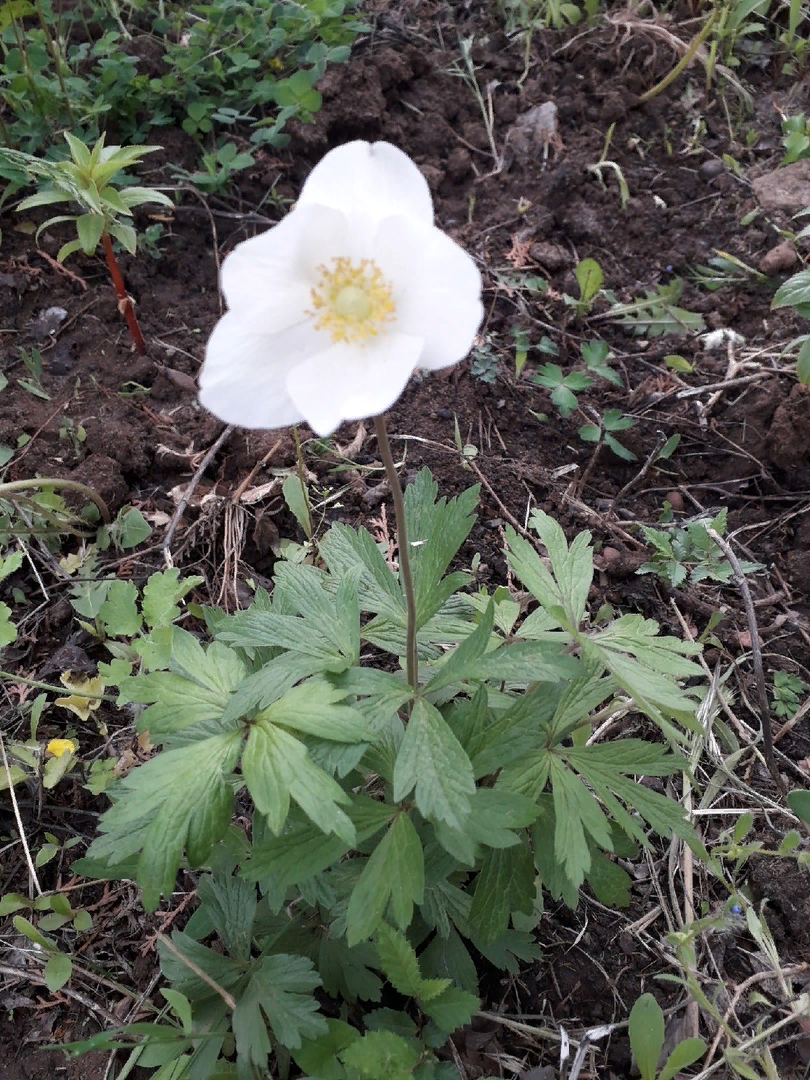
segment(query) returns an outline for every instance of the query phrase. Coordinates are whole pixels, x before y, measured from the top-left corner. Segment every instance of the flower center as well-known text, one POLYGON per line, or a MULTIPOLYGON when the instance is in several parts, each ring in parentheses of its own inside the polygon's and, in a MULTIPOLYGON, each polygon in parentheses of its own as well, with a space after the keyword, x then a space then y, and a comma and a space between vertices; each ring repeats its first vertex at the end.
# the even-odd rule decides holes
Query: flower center
POLYGON ((331 268, 322 264, 318 269, 318 281, 311 291, 312 309, 306 313, 315 319, 315 328, 330 333, 333 343, 344 342, 365 344, 392 321, 395 309, 390 287, 379 268, 372 260, 363 259, 356 263, 343 256, 332 260, 331 268))

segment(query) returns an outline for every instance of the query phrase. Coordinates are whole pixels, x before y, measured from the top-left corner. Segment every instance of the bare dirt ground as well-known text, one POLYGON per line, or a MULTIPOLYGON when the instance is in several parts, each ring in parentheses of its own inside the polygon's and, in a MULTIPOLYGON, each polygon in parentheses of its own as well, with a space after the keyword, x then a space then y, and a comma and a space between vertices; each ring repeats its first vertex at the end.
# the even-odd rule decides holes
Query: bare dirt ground
MULTIPOLYGON (((482 333, 500 360, 492 383, 473 374, 468 360, 452 372, 414 381, 389 415, 389 428, 408 472, 429 465, 447 496, 477 482, 483 484, 479 520, 460 556, 467 566, 479 554, 478 579, 488 586, 506 582, 501 528, 538 506, 559 518, 569 535, 589 527, 602 549, 592 602, 657 618, 672 633, 683 634, 672 601, 696 635, 716 608, 727 612, 705 657, 710 667, 747 654, 748 626, 736 588, 706 584, 675 589, 634 571, 648 555, 636 523, 654 524, 670 491, 678 518, 725 507, 747 555, 767 569, 751 578, 767 667, 801 675, 810 670, 810 452, 807 391, 798 386, 781 347, 806 328, 790 310, 771 312, 773 285, 748 278, 713 293, 695 286, 688 273, 720 249, 755 267, 777 243, 790 213, 770 210, 741 223, 758 205, 750 179, 778 166, 779 108, 795 112, 807 102, 808 81, 783 79, 777 56, 762 68, 737 70, 752 95, 750 110, 730 86, 706 99, 702 67, 693 68, 644 106, 636 102, 678 59, 665 38, 620 15, 585 33, 535 34, 526 79, 522 45, 506 38, 481 6, 412 3, 380 15, 374 35, 322 79, 323 107, 312 124, 295 128, 292 144, 206 203, 184 193, 161 241, 162 257, 122 260, 149 347, 148 358, 134 356, 101 261, 77 257, 62 270, 50 260, 66 237, 56 229, 41 236, 42 253, 5 213, 0 283, 2 367, 10 382, 0 397, 0 443, 32 437, 12 461, 7 479, 61 474, 94 486, 114 510, 129 501, 147 512, 174 513, 172 490, 185 484, 224 426, 196 404, 194 384, 207 336, 218 317, 217 264, 233 245, 280 216, 266 190, 292 201, 309 170, 328 149, 351 138, 394 141, 422 166, 434 193, 438 223, 474 255, 484 273, 487 317, 482 333), (585 256, 599 261, 607 287, 625 302, 680 276, 688 281, 678 305, 702 316, 706 329, 729 327, 745 337, 745 346, 706 352, 694 331, 679 337, 634 336, 607 316, 606 300, 579 317, 561 294, 579 295, 573 269, 585 256), (576 437, 587 412, 563 419, 531 376, 548 358, 568 371, 582 367, 580 345, 601 338, 609 343, 623 386, 600 381, 581 398, 591 409, 619 408, 637 421, 621 440, 637 457, 629 463, 576 437), (547 147, 511 137, 507 168, 496 171, 481 110, 464 79, 450 73, 461 37, 472 35, 479 86, 490 89, 496 147, 529 108, 553 100, 560 130, 547 147), (42 349, 46 401, 19 387, 18 345, 42 349), (532 351, 519 380, 513 366, 515 327, 557 345, 558 358, 532 351), (630 193, 623 210, 615 172, 604 170, 604 187, 588 167, 599 161, 613 123, 608 157, 620 167, 630 193), (682 435, 675 455, 638 475, 662 437, 682 435), (54 305, 68 311, 57 331, 43 334, 37 316, 54 305), (59 435, 66 416, 87 430, 81 445, 59 435), (676 352, 695 367, 689 375, 670 372, 663 359, 676 352), (520 286, 520 274, 547 281, 545 295, 520 286), (466 461, 454 443, 456 419, 462 442, 478 450, 466 461), (753 150, 744 148, 748 129, 760 133, 753 150), (722 162, 727 153, 740 164, 739 173, 722 162)), ((655 874, 641 865, 629 910, 616 913, 589 899, 575 913, 553 905, 541 925, 543 958, 512 978, 491 973, 488 1007, 575 1029, 622 1019, 662 964, 658 945, 669 928, 662 916, 639 931, 637 922, 659 904, 655 874)), ((33 979, 0 989, 0 1079, 51 1077, 64 1059, 34 1052, 40 1044, 88 1035, 119 1014, 116 980, 150 993, 158 964, 149 938, 172 910, 144 917, 133 888, 90 884, 81 893, 84 905, 96 905, 94 931, 77 959, 90 972, 77 996, 51 995, 33 979)), ((303 539, 280 497, 250 505, 236 556, 223 531, 227 502, 258 463, 254 486, 296 460, 290 433, 235 431, 216 454, 173 540, 175 565, 206 577, 198 599, 235 605, 248 593, 243 583, 271 578, 278 537, 303 539)), ((369 523, 386 503, 377 472, 357 470, 377 463, 375 440, 349 424, 328 445, 301 432, 318 501, 319 530, 336 521, 369 523)), ((100 659, 66 599, 66 581, 50 575, 47 604, 33 617, 19 611, 20 633, 3 666, 36 679, 100 659)), ((745 883, 757 901, 768 897, 770 924, 784 963, 801 962, 810 949, 810 891, 806 873, 751 859, 745 883)), ((59 785, 43 802, 21 795, 30 844, 46 832, 90 837, 103 803, 76 784, 59 785)), ((496 1071, 498 1056, 511 1055, 523 1067, 554 1063, 554 1051, 487 1021, 458 1042, 470 1077, 496 1071)), ((778 763, 790 786, 806 786, 810 735, 805 719, 777 739, 778 763)), ((166 130, 142 177, 147 183, 169 183, 168 163, 192 165, 196 148, 182 132, 166 130)), ((732 986, 750 975, 752 943, 742 930, 716 950, 719 975, 732 986)), ((610 1040, 594 1076, 630 1077, 629 1041, 621 1032, 610 1040)), ((163 562, 154 548, 117 561, 117 573, 139 582, 163 562)), ((3 856, 0 892, 24 887, 26 869, 18 848, 3 856)), ((70 881, 69 856, 43 868, 46 888, 70 881)), ((104 1077, 106 1061, 86 1059, 59 1076, 104 1077)), ((750 664, 744 659, 737 672, 737 694, 755 699, 750 664)), ((779 1063, 785 1078, 804 1075, 799 1057, 789 1048, 779 1063)), ((752 768, 747 782, 775 797, 768 773, 752 768)), ((112 739, 130 721, 107 710, 112 739)), ((8 834, 13 819, 1 808, 0 830, 8 834)), ((6 688, 4 710, 12 717, 15 695, 6 688)))

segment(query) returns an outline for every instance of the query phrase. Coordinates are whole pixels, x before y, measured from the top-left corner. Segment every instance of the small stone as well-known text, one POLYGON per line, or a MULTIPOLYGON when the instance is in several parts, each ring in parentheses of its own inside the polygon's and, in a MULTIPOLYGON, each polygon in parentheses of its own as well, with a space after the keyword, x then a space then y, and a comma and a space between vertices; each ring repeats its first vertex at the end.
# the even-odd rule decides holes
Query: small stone
POLYGON ((665 502, 668 502, 673 511, 681 512, 684 507, 684 500, 682 494, 678 491, 669 491, 665 497, 665 502))
POLYGON ((724 171, 725 165, 721 159, 713 158, 702 163, 699 170, 704 177, 710 179, 718 176, 724 171))
POLYGON ((810 158, 802 160, 780 167, 752 180, 752 186, 760 205, 765 209, 780 209, 790 212, 810 206, 810 158))
POLYGON ((550 147, 558 154, 565 148, 558 130, 558 110, 555 102, 548 101, 530 109, 518 117, 507 133, 505 143, 504 166, 507 170, 515 160, 520 166, 547 160, 550 147))
POLYGON ((798 254, 789 240, 784 240, 769 250, 757 265, 760 272, 769 276, 792 270, 798 260, 798 254))
POLYGON ((615 547, 607 546, 602 549, 602 556, 605 564, 618 561, 621 557, 621 554, 615 547))
POLYGON ((56 332, 67 317, 68 313, 66 309, 58 306, 53 306, 39 312, 37 316, 29 325, 30 333, 38 340, 45 340, 56 332))
POLYGON ((547 270, 553 272, 570 266, 573 261, 566 249, 556 244, 548 242, 537 242, 531 246, 529 251, 530 257, 547 270))

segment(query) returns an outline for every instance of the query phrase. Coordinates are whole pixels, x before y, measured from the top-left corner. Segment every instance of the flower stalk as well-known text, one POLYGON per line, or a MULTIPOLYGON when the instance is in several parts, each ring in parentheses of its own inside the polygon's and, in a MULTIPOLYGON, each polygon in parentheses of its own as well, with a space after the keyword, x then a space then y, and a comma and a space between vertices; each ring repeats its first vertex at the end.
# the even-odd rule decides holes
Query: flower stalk
POLYGON ((387 432, 384 413, 374 417, 375 428, 380 454, 385 468, 394 503, 400 575, 406 602, 407 623, 406 632, 406 674, 408 683, 414 690, 418 690, 418 654, 416 640, 416 620, 415 601, 411 569, 403 492, 393 458, 387 432))
POLYGON ((144 355, 146 351, 146 345, 134 309, 134 304, 126 288, 112 245, 111 238, 106 230, 102 232, 101 238, 108 268, 116 293, 119 311, 125 316, 132 339, 139 355, 144 355))

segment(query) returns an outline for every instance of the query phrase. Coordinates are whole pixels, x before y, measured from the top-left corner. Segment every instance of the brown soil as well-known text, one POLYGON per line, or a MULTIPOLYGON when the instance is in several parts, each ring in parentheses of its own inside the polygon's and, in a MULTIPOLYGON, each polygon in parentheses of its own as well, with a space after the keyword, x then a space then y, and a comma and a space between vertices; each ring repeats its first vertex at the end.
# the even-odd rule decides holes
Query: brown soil
MULTIPOLYGON (((268 156, 208 206, 185 194, 161 243, 163 258, 122 259, 149 348, 148 359, 133 354, 101 261, 77 257, 61 272, 5 214, 0 309, 6 389, 0 395, 0 444, 32 437, 7 470, 7 479, 60 474, 94 486, 115 510, 128 501, 147 511, 174 512, 171 489, 186 483, 223 425, 196 405, 194 383, 207 337, 218 316, 217 265, 229 248, 280 214, 264 198, 271 184, 280 198, 293 200, 309 170, 329 148, 352 138, 394 141, 422 166, 435 196, 437 221, 478 259, 486 280, 486 334, 502 357, 494 384, 472 376, 469 365, 412 383, 391 413, 388 426, 411 471, 428 464, 446 496, 483 481, 480 515, 460 558, 479 556, 482 583, 505 581, 502 525, 537 505, 558 517, 570 535, 588 526, 603 548, 592 601, 649 615, 680 636, 672 599, 699 634, 715 607, 727 608, 709 664, 746 652, 747 623, 736 589, 707 585, 671 591, 655 577, 634 574, 644 552, 634 522, 656 523, 666 492, 681 492, 681 516, 728 507, 729 528, 768 571, 751 578, 768 667, 806 676, 810 665, 810 444, 806 438, 808 397, 779 358, 782 345, 807 328, 790 310, 771 312, 772 287, 752 283, 709 293, 688 283, 679 304, 713 327, 730 327, 746 337, 749 381, 690 397, 681 390, 724 381, 727 351, 705 352, 696 337, 634 338, 606 317, 604 301, 579 319, 561 294, 579 295, 572 270, 583 257, 596 258, 618 300, 628 301, 725 251, 754 267, 776 243, 790 216, 777 210, 740 224, 756 203, 745 173, 779 162, 778 116, 770 101, 803 106, 808 83, 787 84, 775 55, 768 68, 742 72, 753 93, 754 113, 746 122, 740 102, 727 90, 737 143, 717 96, 702 98, 703 75, 696 70, 641 107, 636 98, 673 67, 675 56, 660 39, 620 22, 583 34, 534 36, 531 68, 521 88, 522 46, 489 27, 484 7, 411 3, 381 18, 376 34, 322 80, 323 108, 274 159, 268 156), (593 409, 620 408, 637 420, 622 441, 639 459, 630 464, 577 439, 584 413, 563 420, 530 375, 547 358, 533 351, 520 381, 514 378, 511 330, 552 339, 566 371, 581 365, 579 344, 601 337, 609 343, 627 389, 603 382, 581 397, 593 409), (480 108, 462 79, 449 75, 458 35, 472 34, 480 87, 497 80, 492 98, 498 146, 519 114, 550 99, 557 104, 561 144, 514 146, 509 169, 495 174, 480 108), (42 349, 46 401, 20 388, 19 346, 42 349), (615 175, 606 171, 604 189, 587 167, 600 160, 612 124, 609 158, 620 166, 631 196, 623 211, 615 175), (661 439, 680 433, 678 452, 626 489, 661 439), (537 298, 507 284, 517 265, 548 280, 549 292, 537 298), (58 330, 42 335, 39 313, 56 305, 68 311, 58 330), (454 446, 455 419, 463 441, 478 448, 471 472, 454 446), (673 352, 696 366, 682 382, 663 362, 673 352), (88 432, 82 445, 59 435, 66 415, 88 432), (748 127, 761 133, 753 151, 741 145, 748 127), (722 166, 724 153, 741 162, 743 177, 722 166)), ((576 913, 552 905, 541 926, 545 957, 516 978, 490 977, 490 1006, 580 1028, 622 1019, 662 966, 663 920, 638 935, 626 929, 657 904, 648 869, 637 877, 631 909, 617 914, 587 899, 576 913)), ((295 461, 290 434, 236 432, 222 445, 202 483, 219 498, 187 511, 173 544, 176 565, 207 577, 199 599, 239 600, 221 567, 225 501, 275 445, 254 483, 295 461)), ((80 1003, 10 979, 0 999, 14 1018, 1 1024, 0 1080, 52 1076, 56 1058, 31 1054, 38 1044, 90 1035, 99 1023, 80 1003)), ((53 651, 70 648, 80 662, 96 656, 67 603, 64 581, 52 576, 44 616, 27 619, 3 666, 39 679, 62 669, 53 651)), ((745 880, 757 900, 768 898, 770 924, 785 964, 807 956, 810 901, 807 875, 751 860, 745 880)), ((100 885, 86 888, 83 903, 99 903, 101 928, 123 918, 128 929, 112 947, 102 931, 86 953, 93 966, 123 962, 136 992, 148 988, 155 954, 139 946, 163 916, 145 918, 127 891, 109 897, 100 885)), ((322 521, 366 522, 380 511, 375 478, 335 471, 340 458, 316 440, 308 444, 308 465, 327 504, 322 521)), ((274 536, 301 538, 286 506, 274 497, 251 508, 237 577, 261 582, 272 574, 274 536)), ((64 784, 42 808, 22 800, 29 842, 35 847, 45 830, 89 836, 102 801, 64 784)), ((487 1048, 513 1053, 529 1067, 554 1060, 494 1026, 466 1037, 470 1076, 494 1070, 487 1048)), ((788 786, 806 786, 810 735, 805 718, 776 743, 788 786)), ((149 161, 149 182, 166 182, 168 163, 193 164, 196 147, 182 132, 161 130, 165 150, 149 161)), ((750 975, 751 938, 732 932, 719 959, 722 977, 733 983, 750 975)), ((597 1075, 630 1077, 629 1044, 621 1033, 609 1041, 597 1075)), ((149 550, 119 562, 119 572, 141 581, 161 563, 149 550)), ((25 882, 25 864, 13 854, 0 873, 0 894, 25 882)), ((122 995, 83 982, 83 992, 115 1012, 122 995)), ((53 256, 67 236, 58 227, 40 237, 42 251, 53 256)), ((377 460, 370 434, 351 453, 361 466, 377 460)), ((64 1076, 104 1076, 87 1058, 64 1076)), ((737 688, 754 701, 755 690, 746 661, 737 688)), ((748 782, 775 795, 766 773, 753 770, 748 782)), ((35 584, 20 573, 9 582, 24 588, 36 607, 35 584)), ((52 888, 69 876, 49 865, 43 883, 52 888)), ((787 1050, 782 1076, 800 1075, 798 1060, 787 1050)), ((344 449, 358 430, 353 424, 335 434, 344 449)), ((723 901, 706 885, 708 903, 723 901)))

